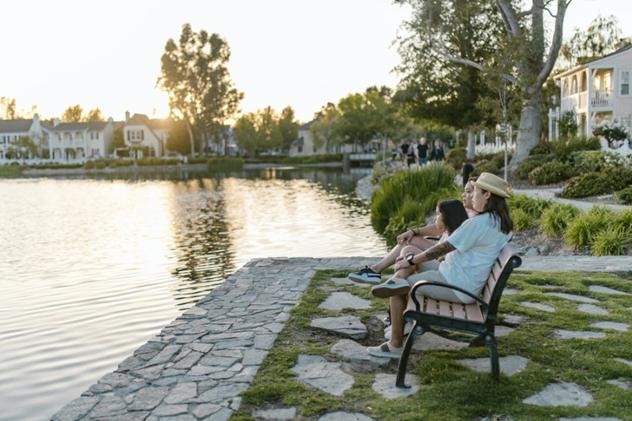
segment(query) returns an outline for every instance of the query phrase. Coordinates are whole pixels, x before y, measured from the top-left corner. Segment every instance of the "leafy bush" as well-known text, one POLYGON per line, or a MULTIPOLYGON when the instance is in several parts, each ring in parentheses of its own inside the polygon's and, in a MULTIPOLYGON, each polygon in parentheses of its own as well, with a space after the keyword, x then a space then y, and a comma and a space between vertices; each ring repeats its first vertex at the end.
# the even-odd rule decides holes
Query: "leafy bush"
POLYGON ((522 209, 516 208, 510 211, 512 222, 513 220, 513 227, 514 231, 523 231, 531 228, 535 225, 536 221, 534 217, 522 209))
POLYGON ((551 146, 551 142, 547 141, 541 141, 531 150, 530 154, 530 158, 531 157, 535 155, 549 155, 553 153, 552 147, 551 146))
POLYGON ((612 152, 596 151, 578 151, 571 153, 569 162, 570 161, 575 169, 577 175, 590 172, 598 172, 613 167, 623 167, 626 161, 618 154, 612 152))
POLYGON ((547 200, 531 198, 525 195, 512 195, 509 199, 509 206, 510 210, 520 209, 530 215, 534 220, 540 218, 544 210, 551 206, 552 202, 547 200))
POLYGON ((596 172, 588 173, 584 175, 572 178, 561 193, 561 197, 574 198, 579 198, 611 193, 622 189, 632 184, 632 169, 624 167, 612 167, 600 172, 596 172))
POLYGON ((447 152, 445 160, 451 167, 458 171, 460 171, 466 159, 466 148, 456 147, 451 149, 447 152))
POLYGON ((16 165, 0 165, 0 178, 14 178, 19 177, 22 175, 23 167, 16 165))
POLYGON ((92 161, 87 161, 84 165, 85 170, 86 169, 104 169, 106 166, 106 162, 105 162, 101 160, 94 160, 96 161, 90 160, 92 161))
POLYGON ((552 151, 556 158, 562 161, 567 161, 574 152, 585 150, 601 150, 601 145, 599 139, 594 137, 589 138, 581 137, 573 137, 566 139, 561 139, 551 142, 550 145, 552 151))
POLYGON ((384 233, 391 218, 397 215, 400 209, 407 199, 420 203, 425 217, 427 213, 434 211, 436 205, 437 195, 444 195, 451 191, 455 198, 459 196, 459 190, 454 184, 455 171, 451 167, 438 163, 434 163, 425 166, 417 171, 399 171, 394 176, 383 179, 373 193, 371 201, 371 221, 374 228, 380 233, 384 233))
POLYGON ((626 188, 621 190, 615 193, 615 196, 617 200, 625 204, 632 205, 632 187, 628 187, 626 188))
POLYGON ((548 154, 546 155, 531 155, 525 160, 519 164, 515 172, 514 171, 514 176, 519 179, 524 180, 528 179, 529 173, 538 167, 554 159, 554 154, 548 154))
POLYGON ((136 162, 138 166, 157 166, 172 165, 176 165, 180 163, 180 160, 175 158, 169 159, 165 159, 157 157, 145 157, 137 160, 136 162))
POLYGON ((618 255, 625 255, 627 249, 632 243, 632 231, 623 229, 622 227, 611 226, 602 231, 595 236, 591 251, 594 256, 618 255))
POLYGON ((73 164, 53 163, 48 163, 44 164, 38 164, 34 166, 32 166, 32 168, 39 169, 72 169, 81 168, 84 166, 81 164, 73 164))
POLYGON ((576 115, 574 111, 565 111, 561 116, 558 122, 560 134, 562 137, 571 136, 575 135, 577 133, 578 127, 576 115))
POLYGON ((629 136, 625 128, 621 126, 604 124, 604 125, 593 128, 593 134, 596 136, 601 136, 605 138, 608 143, 609 147, 617 148, 621 146, 624 140, 626 140, 629 136))
POLYGON ((191 156, 187 157, 187 163, 190 164, 204 164, 208 162, 209 158, 209 156, 202 156, 190 157, 191 156))
POLYGON ((294 157, 282 156, 261 156, 251 159, 246 159, 244 163, 267 163, 290 164, 315 164, 329 162, 342 162, 343 158, 343 154, 322 154, 324 155, 304 156, 305 157, 298 156, 294 157))
POLYGON ((211 171, 224 171, 239 170, 243 169, 244 162, 243 158, 237 157, 217 157, 215 158, 211 158, 207 160, 208 169, 211 171))
POLYGON ((607 228, 613 216, 613 213, 601 207, 593 207, 589 212, 581 214, 574 219, 568 226, 564 236, 566 244, 575 248, 578 248, 592 244, 599 233, 607 228))
POLYGON ((576 174, 575 173, 574 168, 570 165, 556 160, 554 161, 548 162, 536 168, 529 173, 528 178, 530 183, 534 185, 541 185, 557 183, 566 180, 576 174))
POLYGON ((551 206, 542 213, 541 222, 542 231, 550 238, 557 238, 561 236, 567 228, 569 223, 576 217, 579 215, 579 211, 575 206, 556 203, 551 206))

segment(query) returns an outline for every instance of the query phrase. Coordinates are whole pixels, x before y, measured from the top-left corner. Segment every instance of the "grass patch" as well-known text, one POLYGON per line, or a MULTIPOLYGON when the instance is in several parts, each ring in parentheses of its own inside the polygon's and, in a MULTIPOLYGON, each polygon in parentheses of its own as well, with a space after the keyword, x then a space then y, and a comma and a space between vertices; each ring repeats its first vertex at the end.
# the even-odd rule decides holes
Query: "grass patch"
MULTIPOLYGON (((420 376, 422 389, 411 397, 389 400, 377 395, 371 388, 375 374, 346 371, 354 376, 355 384, 341 397, 332 396, 297 381, 291 370, 300 354, 321 355, 333 362, 337 359, 327 351, 341 338, 309 328, 309 321, 315 317, 341 315, 317 308, 329 293, 325 288, 347 291, 372 301, 373 309, 354 312, 365 322, 374 314, 387 311, 387 301, 370 297, 368 288, 353 286, 334 286, 327 278, 346 276, 346 271, 319 271, 313 279, 260 369, 251 388, 244 392, 240 410, 233 415, 232 420, 253 420, 253 409, 280 406, 297 406, 297 417, 315 417, 339 410, 362 413, 379 420, 423 420, 427 419, 464 420, 509 416, 515 420, 536 420, 586 416, 616 417, 629 420, 632 413, 632 403, 629 393, 605 382, 610 379, 632 379, 632 369, 612 358, 632 359, 632 335, 608 330, 606 340, 560 340, 553 337, 554 329, 593 330, 589 325, 598 320, 632 323, 632 296, 608 296, 588 291, 588 285, 601 285, 632 293, 632 273, 623 274, 547 273, 514 272, 508 285, 519 290, 519 294, 503 297, 498 315, 512 313, 526 316, 530 319, 509 336, 498 338, 499 356, 519 355, 531 360, 525 370, 511 377, 501 375, 500 382, 495 383, 489 374, 471 371, 457 364, 458 359, 488 357, 487 348, 467 348, 455 351, 431 351, 411 354, 408 372, 420 376), (590 392, 595 401, 586 408, 562 407, 537 407, 521 403, 525 399, 554 382, 575 382, 590 392), (545 285, 557 285, 559 291, 588 296, 600 300, 600 305, 611 312, 606 318, 588 315, 577 310, 578 303, 546 295, 545 285), (520 301, 535 301, 556 306, 557 313, 545 313, 519 306, 520 301)), ((396 363, 392 363, 379 371, 396 373, 396 363)), ((365 345, 377 343, 375 339, 360 342, 365 345)))
POLYGON ((18 165, 0 165, 0 178, 18 178, 22 176, 23 167, 18 165))

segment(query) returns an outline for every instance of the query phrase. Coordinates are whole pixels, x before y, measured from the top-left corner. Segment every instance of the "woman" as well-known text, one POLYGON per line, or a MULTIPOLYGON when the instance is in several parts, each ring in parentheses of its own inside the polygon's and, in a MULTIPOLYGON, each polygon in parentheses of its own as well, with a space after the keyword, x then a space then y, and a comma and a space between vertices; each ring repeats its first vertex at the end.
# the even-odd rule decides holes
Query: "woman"
MULTIPOLYGON (((395 266, 396 272, 393 278, 371 289, 375 296, 390 299, 390 313, 392 325, 392 336, 390 340, 376 347, 368 347, 369 355, 391 358, 398 358, 401 354, 403 342, 403 313, 406 306, 408 290, 418 281, 423 280, 445 283, 461 287, 476 296, 480 294, 495 261, 500 252, 510 239, 512 224, 506 199, 509 197, 507 182, 491 173, 482 173, 477 180, 473 182, 474 189, 472 200, 473 209, 480 214, 467 220, 445 240, 423 252, 408 252, 403 259, 397 261, 395 266), (443 256, 446 258, 440 264, 428 263, 443 256), (414 274, 420 266, 423 272, 414 274)), ((437 286, 425 286, 416 290, 421 294, 435 299, 460 303, 470 303, 475 301, 467 295, 449 288, 437 286)))

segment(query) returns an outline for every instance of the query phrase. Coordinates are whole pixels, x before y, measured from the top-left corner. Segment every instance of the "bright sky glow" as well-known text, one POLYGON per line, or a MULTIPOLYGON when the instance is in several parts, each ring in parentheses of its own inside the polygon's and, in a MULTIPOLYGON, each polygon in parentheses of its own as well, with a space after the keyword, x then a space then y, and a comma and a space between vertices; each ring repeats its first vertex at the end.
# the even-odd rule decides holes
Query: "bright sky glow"
MULTIPOLYGON (((372 85, 396 85, 397 77, 391 70, 400 61, 393 43, 400 24, 409 14, 407 9, 393 4, 391 0, 185 0, 175 1, 67 0, 49 1, 23 0, 3 3, 0 19, 0 95, 16 98, 19 109, 26 110, 36 104, 40 114, 46 117, 61 115, 66 107, 78 103, 86 110, 99 106, 105 115, 121 121, 126 110, 160 116, 168 114, 167 96, 154 86, 160 71, 160 58, 167 38, 178 38, 182 24, 189 22, 196 31, 202 29, 220 34, 226 38, 233 52, 229 66, 235 86, 246 94, 240 108, 249 112, 269 105, 278 110, 291 104, 300 120, 306 121, 327 102, 336 102, 348 93, 362 91, 372 85)), ((632 3, 628 0, 574 0, 568 11, 564 33, 569 34, 574 27, 585 28, 597 14, 618 16, 624 35, 632 35, 632 3)))

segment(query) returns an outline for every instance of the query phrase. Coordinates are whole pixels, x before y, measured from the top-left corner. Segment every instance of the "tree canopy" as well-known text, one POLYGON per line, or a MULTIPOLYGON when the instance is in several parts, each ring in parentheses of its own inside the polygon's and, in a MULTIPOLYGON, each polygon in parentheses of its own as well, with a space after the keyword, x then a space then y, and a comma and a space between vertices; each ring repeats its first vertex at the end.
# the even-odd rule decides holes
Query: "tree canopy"
POLYGON ((613 52, 617 49, 631 43, 631 38, 622 38, 622 31, 619 26, 617 17, 611 15, 608 17, 597 16, 589 25, 585 30, 575 29, 572 35, 568 41, 561 46, 560 53, 565 60, 572 66, 587 60, 593 59, 613 52))
POLYGON ((81 122, 83 117, 83 108, 78 104, 70 106, 66 109, 62 115, 61 119, 63 122, 72 123, 81 122))
POLYGON ((189 135, 192 153, 195 153, 193 125, 202 133, 208 133, 219 142, 225 131, 224 126, 225 122, 234 116, 244 95, 233 87, 227 65, 230 58, 230 49, 226 41, 218 34, 204 31, 194 32, 189 24, 184 24, 178 43, 171 38, 166 42, 165 51, 161 58, 161 74, 158 80, 159 87, 168 93, 170 110, 173 116, 185 122, 189 135))
POLYGON ((253 113, 248 113, 241 116, 236 122, 234 126, 234 133, 236 141, 240 148, 245 151, 250 155, 258 155, 261 151, 277 149, 286 153, 298 136, 299 125, 294 116, 294 110, 289 106, 284 108, 280 114, 275 111, 272 107, 269 106, 253 113))
POLYGON ((105 121, 105 119, 100 109, 98 107, 89 111, 84 118, 86 122, 101 122, 105 121))

